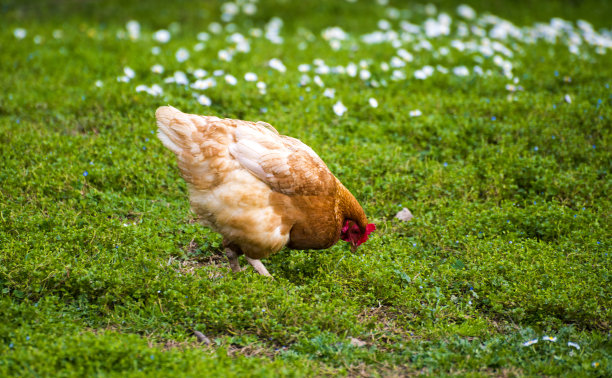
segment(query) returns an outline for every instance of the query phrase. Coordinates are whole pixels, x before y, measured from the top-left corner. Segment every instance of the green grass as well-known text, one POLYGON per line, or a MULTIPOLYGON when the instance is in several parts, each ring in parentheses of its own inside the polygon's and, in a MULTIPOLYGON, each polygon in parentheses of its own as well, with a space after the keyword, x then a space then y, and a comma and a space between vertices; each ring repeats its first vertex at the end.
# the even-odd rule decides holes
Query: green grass
MULTIPOLYGON (((255 16, 238 15, 235 29, 251 39, 251 51, 224 63, 216 53, 227 46, 226 33, 211 38, 200 52, 193 51, 197 34, 219 19, 221 3, 163 2, 1 2, 0 49, 0 292, 0 375, 218 376, 235 375, 398 375, 413 374, 610 376, 612 351, 611 202, 612 52, 583 44, 577 56, 564 43, 503 41, 515 54, 509 59, 518 84, 504 76, 491 57, 475 63, 476 54, 451 48, 446 56, 414 48, 415 41, 403 45, 415 58, 401 69, 408 79, 394 82, 379 65, 396 54, 391 44, 365 46, 356 36, 375 31, 378 20, 386 17, 397 31, 399 22, 388 17, 384 6, 360 0, 356 2, 260 2, 255 16), (297 137, 312 147, 359 200, 378 230, 354 255, 344 242, 324 251, 283 251, 264 261, 275 281, 257 275, 251 270, 232 275, 222 253, 220 236, 196 224, 173 155, 155 138, 154 110, 167 103, 187 112, 271 122, 281 133, 297 137), (373 82, 341 75, 320 75, 326 87, 335 89, 335 99, 326 98, 318 85, 299 86, 298 65, 319 58, 331 67, 369 59, 373 82), (189 71, 196 68, 222 69, 239 79, 234 87, 217 78, 218 86, 201 91, 162 82, 176 70, 189 71), (263 28, 273 15, 283 18, 283 45, 248 36, 249 28, 263 28), (351 37, 335 52, 321 37, 321 29, 340 25, 351 37), (141 22, 141 39, 133 41, 116 37, 130 18, 141 22), (451 72, 417 81, 412 73, 427 64, 447 67, 451 72), (137 84, 161 84, 165 93, 158 98, 135 90, 137 84), (268 85, 265 96, 242 76, 253 71, 268 85), (169 27, 173 38, 164 46, 150 39, 152 32, 169 27), (266 66, 270 59, 279 57, 288 68, 284 75, 266 66), (129 84, 116 81, 127 65, 137 73, 129 84), (393 218, 405 206, 416 216, 407 223, 393 218), (192 57, 179 64, 174 55, 179 47, 189 48, 192 57), (192 93, 204 93, 213 100, 210 108, 198 104, 192 93), (453 76, 452 68, 463 64, 471 70, 467 77, 453 76), (340 118, 331 107, 340 99, 349 110, 340 118), (193 329, 211 338, 211 345, 198 344, 193 329), (473 74, 475 64, 492 71, 490 77, 473 74), (157 62, 167 69, 161 77, 149 70, 157 62), (28 36, 18 41, 13 29, 25 27, 28 36), (378 108, 368 106, 370 96, 379 100, 378 108), (506 84, 524 87, 516 92, 507 91, 506 84), (159 56, 151 55, 152 46, 162 46, 159 56), (541 341, 528 347, 522 344, 536 337, 541 341), (61 39, 52 37, 55 29, 64 31, 61 39), (351 337, 366 342, 364 346, 353 345, 351 337), (418 117, 408 115, 417 108, 424 113, 418 117), (558 338, 553 342, 540 339, 546 335, 558 338)), ((610 1, 515 3, 471 1, 479 15, 486 11, 526 27, 558 17, 589 20, 596 29, 609 27, 610 1)), ((452 16, 451 35, 429 39, 436 50, 456 39, 456 2, 438 0, 436 9, 452 16)), ((402 18, 420 26, 427 17, 420 5, 391 2, 402 18)))

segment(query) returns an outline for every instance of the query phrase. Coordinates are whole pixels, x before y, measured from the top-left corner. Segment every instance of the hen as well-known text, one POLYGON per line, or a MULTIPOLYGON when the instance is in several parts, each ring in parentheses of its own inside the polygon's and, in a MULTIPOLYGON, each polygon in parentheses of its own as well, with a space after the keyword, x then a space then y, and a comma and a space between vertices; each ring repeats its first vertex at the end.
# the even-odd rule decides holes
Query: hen
POLYGON ((260 260, 287 246, 293 249, 325 249, 335 244, 340 238, 350 243, 354 251, 376 227, 368 223, 365 213, 355 198, 330 171, 317 154, 309 147, 296 139, 281 135, 270 124, 187 114, 169 106, 162 106, 156 112, 158 136, 162 143, 176 155, 182 177, 186 180, 192 209, 198 215, 200 222, 222 235, 226 255, 232 271, 241 271, 238 258, 242 253, 259 274, 271 276, 260 260))

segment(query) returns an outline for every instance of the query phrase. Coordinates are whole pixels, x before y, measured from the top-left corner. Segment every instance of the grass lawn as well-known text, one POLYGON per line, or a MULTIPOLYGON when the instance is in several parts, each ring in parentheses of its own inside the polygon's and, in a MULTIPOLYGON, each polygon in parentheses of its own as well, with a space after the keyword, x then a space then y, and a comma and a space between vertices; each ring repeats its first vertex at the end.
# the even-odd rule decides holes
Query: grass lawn
POLYGON ((1 1, 0 16, 0 376, 173 376, 383 375, 612 376, 611 170, 612 166, 612 2, 603 1, 467 1, 469 8, 452 1, 436 1, 429 5, 398 1, 239 1, 235 3, 178 1, 1 1), (187 112, 266 122, 311 146, 359 201, 378 231, 354 254, 343 241, 325 251, 283 251, 264 261, 274 281, 248 270, 233 275, 222 253, 221 236, 199 225, 189 207, 185 183, 179 176, 174 156, 155 137, 154 109, 167 103, 187 112), (409 222, 394 218, 405 207, 415 215, 409 222), (193 331, 206 335, 211 343, 199 343, 193 331))

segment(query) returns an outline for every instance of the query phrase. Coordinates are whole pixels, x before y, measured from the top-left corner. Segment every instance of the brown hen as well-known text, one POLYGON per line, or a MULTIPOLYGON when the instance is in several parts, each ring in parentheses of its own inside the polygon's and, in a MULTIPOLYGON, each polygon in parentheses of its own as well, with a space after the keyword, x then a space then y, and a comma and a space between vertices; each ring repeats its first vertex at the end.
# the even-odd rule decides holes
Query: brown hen
POLYGON ((324 249, 333 245, 341 238, 349 242, 354 249, 366 240, 376 226, 367 223, 366 215, 355 198, 330 171, 317 154, 309 147, 296 139, 281 135, 270 124, 187 114, 169 106, 162 106, 156 112, 159 138, 165 146, 175 153, 182 177, 186 180, 192 209, 199 216, 199 221, 222 235, 226 254, 233 271, 240 271, 238 257, 243 254, 256 271, 263 275, 270 275, 260 260, 280 250, 285 246, 294 249, 324 249))

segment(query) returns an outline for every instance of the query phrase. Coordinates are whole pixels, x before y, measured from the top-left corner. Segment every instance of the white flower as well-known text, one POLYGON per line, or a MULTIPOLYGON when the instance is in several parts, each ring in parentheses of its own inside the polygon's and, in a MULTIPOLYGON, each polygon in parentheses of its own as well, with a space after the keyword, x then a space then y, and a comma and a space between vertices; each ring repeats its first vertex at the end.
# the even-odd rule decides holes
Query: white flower
POLYGON ((432 50, 433 46, 428 40, 424 39, 422 41, 421 39, 418 46, 421 48, 429 51, 432 50))
POLYGON ((258 78, 256 74, 251 72, 247 72, 249 73, 245 73, 244 78, 246 81, 251 82, 257 81, 258 78))
POLYGON ((439 72, 443 74, 447 74, 449 72, 448 69, 443 66, 439 65, 437 65, 436 68, 439 72))
POLYGON ((347 65, 346 70, 347 74, 351 77, 355 77, 357 75, 357 71, 358 69, 356 64, 352 62, 351 62, 347 65))
POLYGON ((36 35, 33 39, 34 43, 37 44, 41 44, 43 40, 41 36, 40 35, 36 35))
POLYGON ((580 346, 576 343, 572 342, 568 342, 567 344, 569 347, 573 347, 577 349, 578 350, 580 350, 580 346))
POLYGON ((342 116, 347 110, 347 109, 341 101, 338 101, 337 103, 333 105, 333 109, 334 113, 338 116, 342 116))
POLYGON ((233 58, 233 54, 226 50, 220 50, 218 53, 218 58, 223 61, 230 62, 233 58))
POLYGON ((231 16, 234 16, 239 13, 239 8, 237 4, 230 2, 229 2, 222 4, 221 9, 221 10, 223 14, 227 14, 231 16))
POLYGON ((360 75, 359 75, 362 80, 367 80, 371 78, 371 74, 370 71, 364 69, 360 71, 360 75))
POLYGON ((139 85, 135 88, 136 92, 146 92, 151 95, 154 96, 158 96, 162 94, 162 89, 159 85, 155 84, 153 86, 149 88, 148 86, 144 85, 139 85))
POLYGON ((406 65, 404 61, 396 56, 393 56, 390 62, 391 67, 396 68, 400 68, 405 66, 406 65))
POLYGON ((402 71, 398 70, 394 70, 392 73, 391 79, 395 81, 403 80, 406 78, 406 74, 402 71))
POLYGON ((425 29, 425 33, 428 38, 432 38, 437 37, 443 35, 447 35, 450 33, 450 29, 449 25, 442 23, 437 20, 430 18, 425 21, 424 27, 425 29))
POLYGON ((25 29, 21 28, 15 28, 13 32, 14 37, 18 39, 23 39, 26 37, 27 33, 27 32, 25 29))
POLYGON ((456 39, 451 41, 451 46, 459 51, 464 51, 466 47, 466 45, 461 41, 456 39))
POLYGON ((542 339, 544 341, 556 342, 557 341, 557 337, 543 336, 542 339))
POLYGON ((209 40, 210 39, 210 35, 207 33, 205 32, 201 32, 197 34, 197 39, 200 41, 205 42, 209 40))
POLYGON ((159 64, 156 64, 151 67, 151 70, 153 73, 160 74, 164 72, 164 67, 159 64))
POLYGON ((268 63, 269 67, 270 67, 282 73, 283 73, 286 71, 286 67, 285 66, 279 59, 275 58, 272 58, 268 63))
POLYGON ((250 43, 246 40, 245 40, 238 42, 236 45, 236 50, 239 52, 246 53, 250 52, 250 43))
POLYGON ((378 21, 377 25, 379 29, 384 30, 388 30, 392 27, 391 26, 390 22, 384 19, 382 19, 378 21))
POLYGON ((226 74, 224 78, 227 83, 231 85, 235 85, 237 84, 237 80, 233 75, 229 74, 226 74))
POLYGON ((267 87, 265 82, 259 81, 256 85, 259 90, 260 94, 262 94, 262 95, 266 93, 266 89, 267 87))
POLYGON ((157 31, 153 34, 153 38, 157 41, 161 43, 166 43, 170 40, 171 36, 170 32, 168 30, 162 29, 157 31))
POLYGON ((214 34, 218 34, 222 32, 222 26, 220 23, 216 22, 211 22, 213 23, 209 24, 208 30, 212 33, 214 34))
POLYGON ((173 82, 180 85, 188 85, 189 83, 189 81, 186 74, 184 72, 180 71, 176 71, 173 76, 172 79, 173 79, 172 82, 173 82))
POLYGON ((205 80, 198 79, 193 83, 191 84, 191 88, 198 90, 204 90, 208 88, 207 84, 205 80))
POLYGON ((251 3, 247 3, 243 5, 243 12, 247 15, 252 15, 256 13, 257 12, 257 8, 255 4, 251 3))
POLYGON ((418 109, 414 110, 411 110, 409 113, 410 116, 413 117, 417 117, 422 115, 422 112, 418 109))
POLYGON ((162 88, 157 84, 155 84, 151 86, 147 92, 151 95, 156 96, 158 96, 162 94, 163 92, 162 88))
POLYGON ((344 66, 339 65, 331 68, 331 73, 336 74, 345 74, 346 72, 344 66))
POLYGON ((159 55, 159 54, 161 51, 160 47, 156 46, 155 46, 151 48, 151 53, 154 55, 159 55))
POLYGON ((368 103, 369 101, 369 105, 373 108, 377 108, 378 106, 378 101, 374 98, 369 98, 368 103))
POLYGON ((526 347, 536 344, 538 341, 538 340, 536 337, 535 339, 529 340, 523 343, 522 345, 526 347))
POLYGON ((322 32, 322 36, 326 41, 337 40, 341 41, 347 39, 347 34, 340 27, 334 26, 336 27, 331 27, 326 29, 322 32))
POLYGON ((175 55, 176 59, 180 64, 188 59, 189 59, 190 55, 188 50, 184 48, 179 48, 176 53, 175 55))
POLYGON ((423 80, 427 78, 433 74, 434 73, 434 69, 432 66, 426 65, 419 70, 415 71, 414 76, 418 79, 423 80))
POLYGON ((580 51, 578 46, 573 44, 569 46, 569 49, 570 53, 577 55, 580 51))
POLYGON ((119 82, 123 82, 126 83, 130 81, 130 79, 126 76, 119 76, 121 77, 117 77, 117 81, 119 82))
POLYGON ((428 3, 425 7, 425 13, 430 16, 435 15, 437 11, 437 7, 433 4, 432 3, 428 3))
POLYGON ((273 17, 266 25, 265 30, 266 28, 265 35, 266 39, 275 44, 279 44, 283 43, 283 38, 279 34, 284 21, 277 17, 273 17))
POLYGON ((193 89, 200 90, 205 90, 212 87, 216 86, 216 82, 213 78, 209 78, 207 79, 199 79, 194 82, 191 86, 193 89))
POLYGON ((407 62, 412 62, 414 58, 413 59, 413 55, 404 49, 399 49, 397 52, 398 56, 399 56, 404 60, 407 62))
POLYGON ((199 68, 193 71, 193 76, 197 78, 198 79, 200 79, 206 76, 207 75, 207 71, 203 69, 199 68))
POLYGON ((389 70, 389 64, 385 62, 381 62, 380 66, 381 70, 385 72, 389 70))
POLYGON ((467 76, 469 75, 469 71, 467 67, 463 66, 458 66, 453 68, 453 73, 457 76, 467 76))
POLYGON ((197 101, 202 105, 206 106, 210 106, 212 103, 210 98, 205 95, 202 94, 197 97, 197 101))
POLYGON ((321 78, 317 75, 313 78, 314 83, 320 87, 324 87, 324 84, 321 78))
POLYGON ((335 96, 335 90, 336 89, 328 88, 323 92, 323 96, 328 98, 332 98, 332 100, 335 96))
POLYGON ((130 79, 134 78, 135 77, 135 73, 134 70, 127 66, 123 69, 125 76, 130 79))
POLYGON ((329 66, 323 64, 317 66, 314 71, 316 73, 324 75, 329 74, 330 70, 329 66))
POLYGON ((59 29, 55 29, 52 34, 55 39, 61 39, 63 36, 63 31, 59 29))
POLYGON ((446 25, 450 25, 452 21, 451 17, 446 13, 443 12, 438 15, 438 22, 441 24, 446 25))
POLYGON ((137 22, 139 21, 131 20, 127 22, 126 26, 130 39, 135 40, 140 38, 140 24, 137 22))
POLYGON ((569 94, 566 94, 564 97, 565 102, 567 102, 569 104, 573 103, 572 102, 572 100, 569 94))
POLYGON ((476 14, 476 13, 473 8, 467 5, 463 4, 457 7, 457 13, 462 17, 466 19, 471 20, 475 18, 476 14))
POLYGON ((298 71, 304 73, 309 71, 310 69, 310 65, 308 64, 300 64, 298 67, 298 71))
POLYGON ((384 42, 388 40, 387 34, 381 31, 374 31, 374 32, 367 34, 361 36, 361 39, 364 43, 369 44, 378 44, 384 42))
POLYGON ((330 43, 331 48, 335 51, 339 50, 341 47, 341 42, 338 40, 332 40, 328 43, 330 43))
POLYGON ((103 82, 101 80, 97 80, 95 83, 95 86, 99 88, 101 88, 103 86, 103 82))

